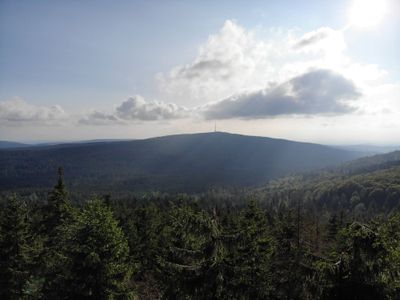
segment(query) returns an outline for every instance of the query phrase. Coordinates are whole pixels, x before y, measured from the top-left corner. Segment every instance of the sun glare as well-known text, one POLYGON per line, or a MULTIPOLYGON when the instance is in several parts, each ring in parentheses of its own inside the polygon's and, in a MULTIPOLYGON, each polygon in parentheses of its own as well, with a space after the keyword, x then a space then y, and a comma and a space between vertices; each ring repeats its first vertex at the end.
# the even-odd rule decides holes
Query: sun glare
POLYGON ((382 19, 385 13, 386 9, 386 4, 385 0, 354 0, 353 4, 350 10, 349 16, 350 20, 350 25, 364 28, 376 26, 382 19))

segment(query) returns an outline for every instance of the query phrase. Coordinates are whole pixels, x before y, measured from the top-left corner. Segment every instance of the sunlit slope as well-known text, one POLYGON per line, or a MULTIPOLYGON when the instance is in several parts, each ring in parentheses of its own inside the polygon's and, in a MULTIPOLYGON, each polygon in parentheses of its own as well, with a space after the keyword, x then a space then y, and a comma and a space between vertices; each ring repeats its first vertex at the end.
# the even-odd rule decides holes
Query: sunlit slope
POLYGON ((192 192, 201 191, 213 186, 252 186, 262 184, 268 180, 295 172, 316 169, 341 163, 359 157, 360 153, 337 149, 321 145, 260 137, 247 136, 217 132, 213 133, 178 135, 141 140, 114 142, 75 144, 70 144, 13 150, 0 150, 0 189, 5 190, 18 188, 49 187, 53 185, 57 166, 64 166, 66 180, 76 189, 89 190, 93 188, 97 190, 151 190, 192 192))
POLYGON ((395 151, 390 153, 361 158, 341 165, 337 167, 322 170, 300 173, 292 176, 288 176, 272 181, 264 187, 253 190, 256 196, 276 204, 289 199, 296 201, 298 200, 292 196, 296 194, 300 195, 304 206, 319 210, 339 211, 343 214, 355 217, 368 218, 377 213, 390 213, 400 208, 400 151, 395 151))

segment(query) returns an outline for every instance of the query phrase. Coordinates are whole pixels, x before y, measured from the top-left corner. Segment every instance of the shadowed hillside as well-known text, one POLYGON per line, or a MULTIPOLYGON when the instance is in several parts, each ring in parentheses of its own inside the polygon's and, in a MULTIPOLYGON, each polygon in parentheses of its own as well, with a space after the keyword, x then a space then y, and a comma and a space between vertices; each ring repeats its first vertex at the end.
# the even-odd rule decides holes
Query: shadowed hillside
POLYGON ((0 189, 5 190, 18 188, 51 187, 55 170, 60 165, 64 167, 67 181, 76 189, 119 190, 154 190, 194 192, 204 190, 212 186, 245 186, 261 184, 270 179, 286 175, 292 172, 310 170, 335 165, 359 157, 360 153, 336 149, 316 144, 294 142, 285 140, 223 133, 208 133, 168 136, 134 141, 104 142, 35 147, 27 149, 1 150, 0 155, 0 189))
POLYGON ((22 143, 7 141, 0 141, 0 149, 9 149, 14 148, 29 147, 30 145, 22 143))

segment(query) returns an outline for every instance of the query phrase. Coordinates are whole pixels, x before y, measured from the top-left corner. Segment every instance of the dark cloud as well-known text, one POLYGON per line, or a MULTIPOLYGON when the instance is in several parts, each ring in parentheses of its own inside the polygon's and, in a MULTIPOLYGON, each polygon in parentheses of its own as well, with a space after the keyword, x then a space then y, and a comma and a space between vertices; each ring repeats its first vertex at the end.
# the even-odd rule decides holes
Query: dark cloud
POLYGON ((360 95, 352 81, 345 78, 341 75, 328 70, 319 69, 307 72, 275 87, 252 92, 246 93, 231 97, 211 105, 206 106, 203 112, 206 119, 214 119, 244 118, 246 119, 271 117, 281 115, 300 114, 304 115, 323 114, 331 113, 334 114, 341 114, 350 112, 356 110, 347 104, 346 100, 357 99, 360 95))

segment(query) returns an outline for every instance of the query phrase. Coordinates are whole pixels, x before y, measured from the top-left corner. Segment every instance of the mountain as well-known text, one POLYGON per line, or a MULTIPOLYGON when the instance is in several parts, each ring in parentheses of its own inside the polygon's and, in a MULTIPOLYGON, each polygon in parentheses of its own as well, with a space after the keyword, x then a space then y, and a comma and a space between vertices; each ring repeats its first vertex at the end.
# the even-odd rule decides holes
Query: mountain
POLYGON ((28 147, 31 145, 27 144, 21 143, 9 141, 0 141, 0 149, 8 149, 15 148, 28 147))
POLYGON ((327 146, 276 139, 215 132, 211 133, 176 135, 140 140, 111 142, 103 142, 38 146, 26 149, 0 150, 0 190, 10 190, 18 188, 50 188, 54 183, 58 166, 64 166, 66 180, 75 190, 120 191, 142 191, 151 190, 193 192, 202 191, 214 186, 253 186, 262 184, 269 180, 295 172, 315 169, 334 165, 360 157, 360 153, 332 148, 327 146))

